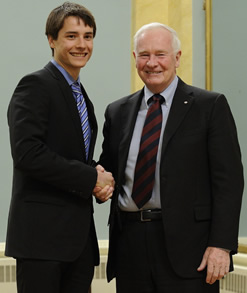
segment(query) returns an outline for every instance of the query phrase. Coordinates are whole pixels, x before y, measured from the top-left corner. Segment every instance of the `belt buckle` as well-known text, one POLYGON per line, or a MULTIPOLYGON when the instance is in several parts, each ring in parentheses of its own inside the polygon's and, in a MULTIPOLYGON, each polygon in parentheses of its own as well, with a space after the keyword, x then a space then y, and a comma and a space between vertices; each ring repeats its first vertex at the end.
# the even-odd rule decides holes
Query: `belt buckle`
POLYGON ((151 212, 151 210, 142 210, 140 211, 141 217, 141 222, 149 222, 152 220, 150 219, 144 219, 143 217, 143 213, 146 212, 151 212))

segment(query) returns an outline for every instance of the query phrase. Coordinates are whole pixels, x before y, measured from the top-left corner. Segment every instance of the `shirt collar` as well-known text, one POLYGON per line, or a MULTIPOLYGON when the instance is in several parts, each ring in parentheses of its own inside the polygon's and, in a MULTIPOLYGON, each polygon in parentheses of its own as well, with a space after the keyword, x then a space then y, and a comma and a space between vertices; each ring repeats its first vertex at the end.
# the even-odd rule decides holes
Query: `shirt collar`
POLYGON ((68 83, 70 87, 74 82, 77 82, 80 86, 80 78, 78 77, 79 78, 75 81, 69 73, 60 65, 53 59, 51 61, 57 69, 61 72, 68 83))
MULTIPOLYGON (((169 106, 171 105, 173 98, 174 95, 177 87, 178 82, 178 78, 176 75, 174 79, 166 89, 160 93, 159 94, 163 96, 165 100, 166 101, 162 104, 169 106)), ((144 90, 144 98, 146 106, 147 108, 148 106, 147 102, 149 98, 153 96, 156 93, 151 92, 145 85, 144 90)))

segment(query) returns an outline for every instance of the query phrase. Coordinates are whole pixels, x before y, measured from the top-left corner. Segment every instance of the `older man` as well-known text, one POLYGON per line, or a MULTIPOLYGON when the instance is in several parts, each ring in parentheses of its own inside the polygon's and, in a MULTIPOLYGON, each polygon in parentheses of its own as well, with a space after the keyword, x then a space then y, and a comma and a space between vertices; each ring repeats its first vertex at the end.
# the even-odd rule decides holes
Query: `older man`
POLYGON ((107 107, 105 115, 103 151, 100 160, 104 168, 112 172, 117 186, 112 199, 110 219, 110 241, 108 265, 108 281, 116 276, 117 293, 131 292, 136 293, 178 293, 219 292, 219 280, 230 271, 232 262, 231 255, 237 252, 239 218, 243 188, 243 173, 240 150, 234 121, 226 99, 222 94, 210 92, 185 84, 176 74, 176 69, 179 65, 181 55, 180 42, 175 31, 169 27, 159 23, 152 23, 142 27, 135 35, 135 48, 134 55, 138 74, 145 84, 142 90, 114 102, 107 107))

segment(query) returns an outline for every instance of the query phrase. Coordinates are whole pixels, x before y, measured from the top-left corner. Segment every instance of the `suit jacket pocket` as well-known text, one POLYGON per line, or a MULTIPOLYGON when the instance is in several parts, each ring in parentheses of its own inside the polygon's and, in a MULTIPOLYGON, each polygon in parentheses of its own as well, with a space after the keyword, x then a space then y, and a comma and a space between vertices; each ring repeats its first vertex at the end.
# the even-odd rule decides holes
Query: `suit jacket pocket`
POLYGON ((199 207, 195 207, 194 210, 195 220, 198 221, 207 221, 211 220, 211 207, 209 206, 197 206, 199 207))

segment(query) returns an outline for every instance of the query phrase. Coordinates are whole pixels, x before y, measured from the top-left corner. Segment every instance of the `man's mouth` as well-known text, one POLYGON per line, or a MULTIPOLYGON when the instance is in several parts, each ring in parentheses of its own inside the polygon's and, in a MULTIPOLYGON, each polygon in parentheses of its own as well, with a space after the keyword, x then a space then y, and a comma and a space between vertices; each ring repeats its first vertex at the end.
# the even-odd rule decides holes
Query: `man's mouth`
POLYGON ((88 54, 86 53, 71 53, 72 56, 77 57, 84 57, 88 54))
POLYGON ((146 71, 147 74, 157 75, 161 73, 161 71, 146 71))

